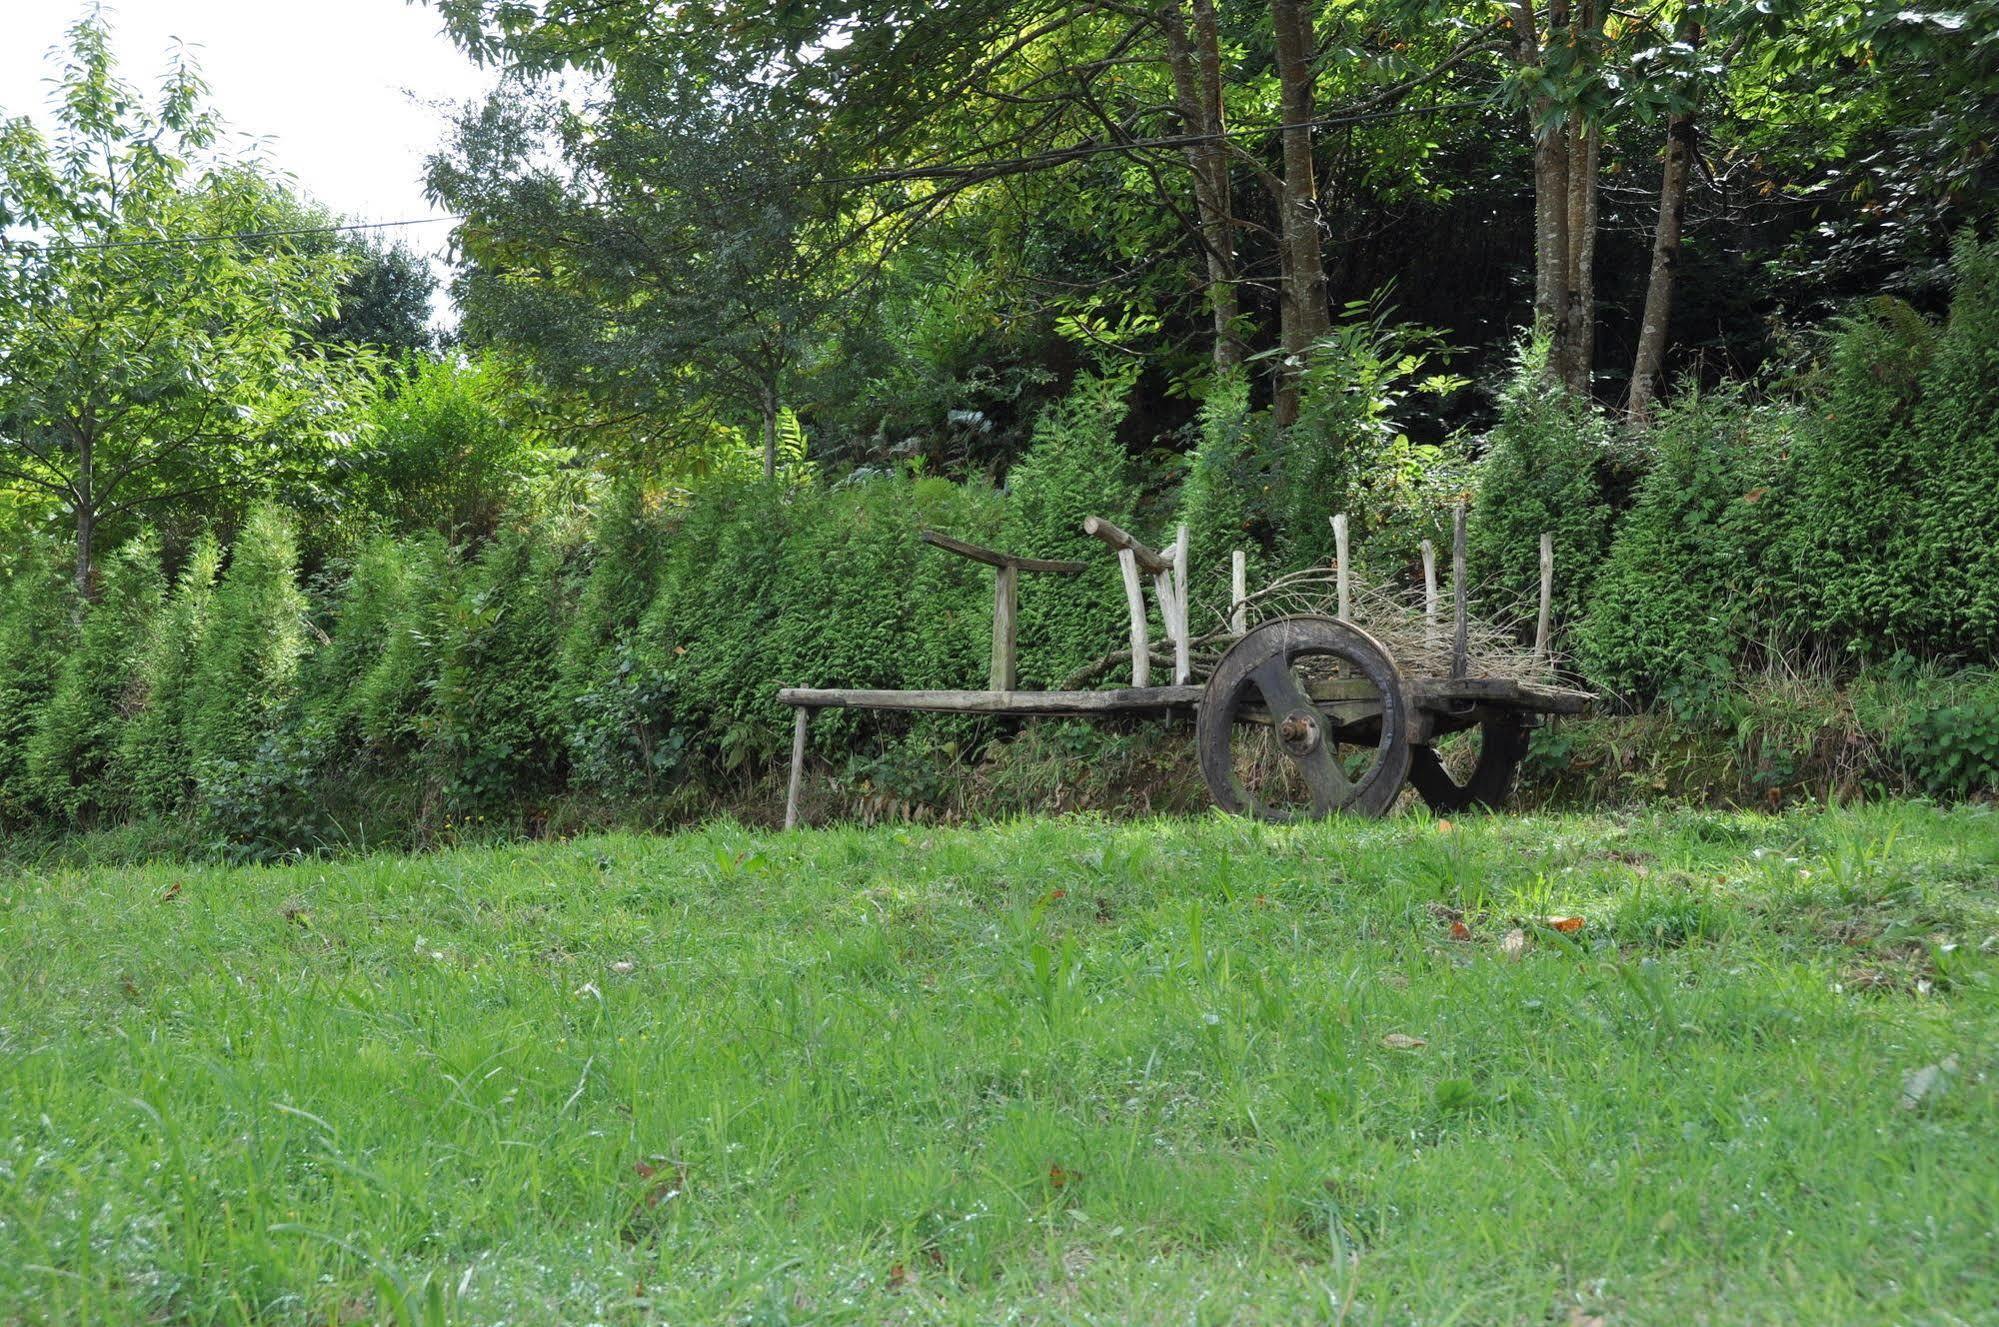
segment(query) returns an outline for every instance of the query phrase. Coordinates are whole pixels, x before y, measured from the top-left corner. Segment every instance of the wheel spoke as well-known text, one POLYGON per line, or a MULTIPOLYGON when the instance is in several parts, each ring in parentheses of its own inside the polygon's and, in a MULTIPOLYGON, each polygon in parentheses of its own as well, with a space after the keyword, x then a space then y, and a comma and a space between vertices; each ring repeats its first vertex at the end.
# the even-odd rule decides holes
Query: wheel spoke
POLYGON ((1319 740, 1303 755, 1280 749, 1294 763, 1310 791, 1315 808, 1321 816, 1344 807, 1354 794, 1354 787, 1334 755, 1332 734, 1328 724, 1292 671, 1281 653, 1265 661, 1250 676, 1262 695, 1274 727, 1285 714, 1303 711, 1312 715, 1319 729, 1319 740))

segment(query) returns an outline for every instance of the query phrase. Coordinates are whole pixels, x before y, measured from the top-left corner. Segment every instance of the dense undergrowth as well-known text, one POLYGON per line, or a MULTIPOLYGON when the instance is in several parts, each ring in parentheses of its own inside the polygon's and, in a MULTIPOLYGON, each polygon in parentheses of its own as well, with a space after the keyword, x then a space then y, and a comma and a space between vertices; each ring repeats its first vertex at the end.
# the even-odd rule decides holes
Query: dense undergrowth
POLYGON ((1999 1112, 1999 829, 1992 809, 1895 806, 1778 816, 1700 812, 1263 826, 1214 817, 757 834, 738 827, 280 866, 0 869, 0 1320, 25 1323, 866 1321, 1989 1322, 1999 1173, 1988 1163, 1999 1112))
MULTIPOLYGON (((1155 536, 1183 520, 1193 532, 1196 631, 1220 623, 1229 549, 1247 549, 1259 576, 1325 556, 1331 510, 1353 515, 1360 573, 1389 586, 1411 583, 1419 538, 1444 539, 1448 506, 1470 489, 1477 608, 1505 619, 1532 596, 1540 531, 1555 534, 1559 624, 1576 678, 1606 695, 1605 717, 1541 733, 1526 775, 1529 797, 1570 803, 1665 795, 1746 803, 1885 792, 1973 798, 1999 784, 1999 400, 1999 247, 1964 242, 1952 315, 1939 327, 1888 301, 1856 311, 1785 384, 1682 395, 1638 433, 1552 388, 1529 352, 1483 447, 1414 445, 1402 424, 1423 394, 1462 386, 1424 373, 1429 343, 1373 317, 1325 343, 1300 425, 1275 435, 1240 381, 1212 383, 1179 474, 1145 471, 1118 437, 1135 371, 1129 364, 1084 373, 1042 419, 1005 486, 902 472, 824 476, 800 458, 775 482, 723 472, 671 491, 628 484, 591 502, 520 504, 497 516, 484 469, 436 476, 418 506, 491 517, 448 536, 396 528, 335 539, 273 507, 258 508, 228 541, 134 538, 109 559, 90 603, 73 600, 55 550, 31 548, 7 560, 0 590, 0 822, 17 834, 165 818, 215 846, 252 854, 435 840, 468 823, 531 832, 581 823, 682 818, 764 799, 789 726, 774 697, 779 685, 980 686, 986 673, 991 572, 922 545, 923 528, 1091 566, 1082 576, 1029 575, 1021 595, 1022 684, 1055 686, 1123 647, 1123 601, 1113 562, 1079 528, 1091 513, 1155 536)), ((1191 771, 1174 738, 1058 727, 1023 737, 993 721, 830 714, 813 736, 836 796, 826 814, 947 819, 1049 807, 1184 805, 1191 771)), ((397 427, 438 429, 437 446, 459 447, 480 405, 417 385, 397 427)))

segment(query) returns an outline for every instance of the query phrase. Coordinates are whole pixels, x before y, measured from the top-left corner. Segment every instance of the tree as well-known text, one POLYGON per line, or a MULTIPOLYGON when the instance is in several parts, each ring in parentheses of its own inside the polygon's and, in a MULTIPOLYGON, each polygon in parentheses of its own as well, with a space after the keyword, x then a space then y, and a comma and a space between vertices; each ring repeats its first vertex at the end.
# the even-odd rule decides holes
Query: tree
POLYGON ((693 42, 656 58, 630 52, 608 93, 573 106, 549 91, 510 87, 464 118, 450 152, 432 162, 430 188, 446 205, 468 214, 460 239, 472 263, 458 286, 466 339, 525 350, 542 376, 672 450, 714 444, 716 417, 757 431, 766 478, 777 470, 779 422, 836 310, 855 317, 865 305, 866 262, 844 264, 855 236, 812 196, 818 146, 778 93, 728 69, 726 59, 693 42), (559 172, 542 160, 548 142, 562 153, 559 172))
POLYGON ((91 594, 97 543, 107 525, 143 509, 249 491, 290 465, 317 470, 327 450, 340 445, 348 363, 306 344, 311 326, 332 314, 345 263, 330 255, 314 256, 293 237, 270 234, 296 215, 269 180, 216 154, 217 123, 202 106, 203 83, 184 58, 175 60, 153 107, 116 77, 104 15, 94 9, 69 30, 70 55, 61 68, 53 141, 22 116, 0 124, 0 227, 25 227, 34 237, 0 246, 0 480, 57 506, 74 532, 74 581, 80 594, 91 594), (254 235, 215 243, 203 237, 234 233, 254 235))
POLYGON ((437 340, 429 325, 431 299, 438 284, 426 260, 401 242, 390 243, 351 234, 327 248, 336 249, 347 267, 335 297, 336 311, 320 319, 311 331, 315 340, 377 347, 401 356, 434 350, 437 340))

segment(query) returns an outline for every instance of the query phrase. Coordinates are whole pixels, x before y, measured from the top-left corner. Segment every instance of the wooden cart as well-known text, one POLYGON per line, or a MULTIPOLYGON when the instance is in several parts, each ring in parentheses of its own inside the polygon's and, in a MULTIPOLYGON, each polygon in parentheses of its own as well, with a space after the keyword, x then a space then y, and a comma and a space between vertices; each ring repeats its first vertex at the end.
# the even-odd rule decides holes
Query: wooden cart
MULTIPOLYGON (((809 720, 818 709, 841 708, 1022 716, 1095 716, 1141 714, 1193 719, 1199 766, 1215 804, 1229 811, 1278 822, 1343 813, 1380 817, 1394 805, 1406 782, 1437 811, 1499 807, 1509 793, 1532 727, 1545 715, 1580 713, 1589 693, 1507 679, 1467 676, 1463 517, 1460 511, 1454 559, 1456 615, 1450 676, 1407 676, 1387 646, 1342 615, 1298 614, 1276 617, 1245 630, 1241 555, 1237 555, 1232 641, 1203 681, 1194 680, 1187 602, 1187 543, 1184 528, 1171 551, 1153 551, 1109 522, 1090 517, 1084 529, 1116 552, 1130 607, 1132 686, 1111 689, 1021 690, 1016 686, 1015 613, 1021 571, 1074 576, 1088 569, 1083 563, 1019 557, 925 531, 927 543, 996 568, 992 664, 987 690, 880 690, 841 688, 783 688, 777 699, 796 710, 785 827, 796 825, 809 720), (1174 675, 1171 685, 1150 685, 1151 656, 1142 575, 1151 579, 1169 640, 1174 675), (1478 752, 1462 782, 1449 772, 1435 745, 1441 738, 1477 730, 1478 752)), ((1550 566, 1545 538, 1539 649, 1545 648, 1550 566)), ((1346 604, 1343 548, 1340 605, 1346 604)))

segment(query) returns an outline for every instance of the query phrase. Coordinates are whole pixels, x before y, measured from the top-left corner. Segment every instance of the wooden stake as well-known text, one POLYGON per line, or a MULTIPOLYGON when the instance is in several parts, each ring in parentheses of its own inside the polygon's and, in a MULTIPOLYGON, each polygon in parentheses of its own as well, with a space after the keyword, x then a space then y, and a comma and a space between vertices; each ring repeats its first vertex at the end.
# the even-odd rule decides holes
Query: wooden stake
POLYGON ((1330 517, 1335 536, 1336 552, 1337 613, 1340 618, 1351 620, 1348 518, 1344 512, 1330 517))
POLYGON ((1246 553, 1242 550, 1233 550, 1231 557, 1231 604, 1230 627, 1233 634, 1240 637, 1246 630, 1247 569, 1246 564, 1246 553))
POLYGON ((1539 548, 1540 560, 1540 594, 1533 656, 1537 662, 1545 661, 1548 656, 1551 621, 1551 610, 1553 579, 1553 546, 1551 532, 1543 532, 1540 536, 1539 548))
POLYGON ((1016 629, 1019 567, 1012 565, 1002 565, 996 568, 990 680, 990 688, 997 691, 1008 691, 1015 688, 1017 680, 1017 660, 1016 629))
POLYGON ((1435 545, 1430 539, 1424 539, 1420 544, 1424 575, 1424 599, 1427 640, 1434 641, 1436 637, 1439 601, 1435 545))
POLYGON ((1130 635, 1133 687, 1143 687, 1149 684, 1149 646, 1145 604, 1139 576, 1136 554, 1129 548, 1118 548, 1117 557, 1126 593, 1130 622, 1130 635))
POLYGON ((1454 515, 1453 546, 1453 584, 1455 623, 1451 676, 1455 679, 1466 676, 1468 665, 1467 543, 1467 505, 1460 501, 1454 515))
POLYGON ((1174 620, 1175 664, 1175 685, 1185 685, 1191 678, 1191 635, 1189 619, 1190 568, 1190 540, 1188 528, 1182 523, 1177 530, 1174 551, 1175 569, 1173 579, 1175 595, 1174 620))
POLYGON ((791 765, 784 823, 784 828, 788 831, 794 828, 797 822, 802 779, 802 770, 806 750, 807 732, 812 710, 802 706, 796 709, 795 715, 791 765))

